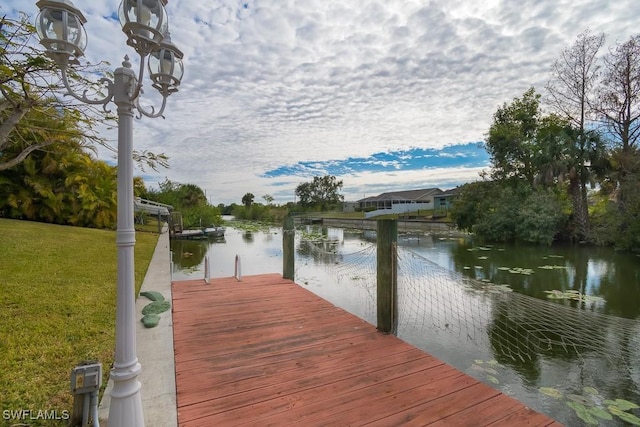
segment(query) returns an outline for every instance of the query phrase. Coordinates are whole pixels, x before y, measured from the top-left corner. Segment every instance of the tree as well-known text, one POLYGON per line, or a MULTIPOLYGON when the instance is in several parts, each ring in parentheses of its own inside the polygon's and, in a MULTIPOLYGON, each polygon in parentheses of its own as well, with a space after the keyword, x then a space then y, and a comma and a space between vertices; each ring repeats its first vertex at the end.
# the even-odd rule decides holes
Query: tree
POLYGON ((344 196, 338 193, 343 185, 342 180, 338 181, 336 177, 331 175, 326 175, 321 177, 314 177, 312 182, 301 183, 296 188, 295 193, 299 200, 300 205, 306 208, 313 207, 319 208, 322 212, 331 206, 334 206, 344 200, 344 196))
POLYGON ((511 104, 503 104, 494 115, 494 121, 489 130, 486 140, 486 148, 491 158, 493 169, 491 175, 493 179, 502 180, 518 180, 523 179, 533 187, 536 174, 534 157, 538 150, 537 134, 541 117, 540 104, 540 95, 536 93, 533 87, 525 92, 521 98, 515 98, 511 104))
POLYGON ((542 118, 538 132, 539 150, 536 158, 538 173, 535 182, 545 188, 553 188, 566 183, 566 190, 570 197, 572 205, 573 221, 571 234, 574 239, 582 240, 587 237, 579 224, 585 224, 580 215, 589 215, 586 202, 586 184, 595 187, 596 178, 603 176, 608 168, 608 163, 605 145, 597 131, 588 131, 583 134, 566 119, 555 114, 542 118))
POLYGON ((274 201, 274 197, 269 194, 265 194, 263 197, 263 198, 267 204, 268 205, 272 205, 270 204, 274 201))
MULTIPOLYGON (((53 60, 47 57, 41 47, 34 43, 35 28, 29 22, 27 15, 22 14, 19 20, 8 19, 5 15, 0 21, 0 64, 0 92, 3 96, 0 102, 0 151, 3 155, 0 159, 0 170, 5 170, 23 161, 32 152, 49 147, 59 141, 65 132, 83 135, 84 139, 97 143, 104 143, 92 129, 97 123, 96 108, 66 103, 67 112, 61 112, 63 104, 58 99, 63 86, 57 77, 57 67, 53 60), (51 123, 58 116, 73 115, 79 126, 75 128, 49 128, 41 125, 43 121, 51 123), (10 151, 14 156, 6 155, 7 148, 14 148, 10 151), (82 134, 79 130, 80 126, 86 129, 82 134)), ((91 83, 84 79, 78 73, 71 71, 72 85, 87 85, 91 88, 91 83)), ((101 70, 100 66, 91 68, 95 71, 101 70)), ((106 120, 111 120, 110 116, 101 116, 106 120)))
POLYGON ((451 215, 458 228, 475 233, 479 238, 489 241, 522 241, 539 244, 551 244, 562 231, 566 221, 566 212, 562 205, 562 200, 551 190, 533 188, 524 180, 510 182, 506 185, 499 181, 479 181, 467 184, 462 187, 459 197, 454 201, 451 211, 451 215))
POLYGON ((615 189, 617 207, 620 212, 616 217, 621 218, 620 229, 627 229, 625 212, 628 206, 634 206, 634 203, 627 203, 627 199, 634 196, 640 189, 636 184, 637 180, 628 176, 640 172, 637 167, 638 147, 638 138, 640 138, 640 35, 635 35, 624 43, 620 44, 604 58, 605 67, 599 93, 598 111, 607 131, 615 143, 615 147, 612 151, 611 160, 612 169, 609 178, 615 189))
POLYGON ((483 215, 491 209, 492 203, 499 191, 499 187, 497 181, 490 181, 484 180, 465 184, 461 187, 460 194, 455 200, 450 211, 451 217, 457 228, 472 233, 474 225, 480 221, 483 215))
POLYGON ((255 196, 251 193, 247 193, 242 197, 241 201, 243 205, 244 205, 246 209, 250 209, 251 206, 254 201, 255 196))
POLYGON ((209 204, 204 192, 201 188, 194 184, 183 184, 166 179, 159 184, 159 190, 147 190, 149 199, 158 202, 171 205, 175 212, 180 212, 183 220, 183 224, 185 228, 197 228, 212 225, 218 225, 222 223, 220 212, 218 208, 209 204))
POLYGON ((209 204, 204 192, 198 185, 190 184, 184 184, 167 179, 159 184, 159 191, 148 190, 148 197, 152 200, 162 203, 172 205, 177 210, 196 207, 209 204))
POLYGON ((636 144, 640 135, 640 35, 635 35, 624 43, 617 46, 615 50, 606 55, 604 59, 605 65, 598 97, 597 110, 605 124, 610 135, 612 135, 624 153, 628 153, 636 144))
POLYGON ((112 228, 116 222, 117 177, 116 168, 103 161, 93 159, 78 143, 71 140, 61 144, 65 150, 53 151, 37 151, 15 166, 0 173, 0 216, 61 224, 102 228, 112 228))
MULTIPOLYGON (((41 150, 57 150, 55 145, 67 138, 79 136, 85 147, 94 149, 98 144, 116 152, 96 130, 99 125, 113 126, 116 117, 94 106, 74 101, 71 97, 61 97, 65 90, 64 86, 58 75, 58 67, 44 52, 43 48, 35 42, 35 28, 27 15, 23 13, 19 19, 0 18, 0 130, 0 171, 8 169, 24 161, 31 153, 41 150), (47 127, 42 123, 52 123, 65 117, 73 117, 76 127, 59 126, 47 127)), ((95 65, 74 66, 68 68, 69 83, 76 92, 100 92, 102 87, 83 75, 109 74, 105 69, 106 62, 95 65)), ((135 151, 133 155, 136 162, 142 167, 146 165, 156 171, 159 166, 168 167, 168 159, 166 155, 135 151)))
POLYGON ((558 231, 559 224, 564 225, 563 217, 554 215, 545 223, 538 215, 536 221, 541 227, 540 233, 533 232, 532 221, 522 221, 513 204, 531 203, 542 207, 541 201, 550 200, 551 195, 535 194, 545 189, 565 188, 572 200, 574 222, 573 233, 580 241, 587 237, 580 227, 588 218, 585 185, 602 162, 604 147, 595 131, 580 132, 568 118, 557 114, 543 115, 540 105, 540 96, 532 88, 509 104, 505 104, 496 112, 486 140, 486 145, 493 167, 491 177, 501 185, 503 191, 493 195, 490 206, 484 209, 490 213, 482 213, 470 224, 469 219, 477 208, 470 204, 456 222, 462 220, 467 230, 472 223, 474 231, 494 240, 517 238, 521 240, 549 243, 558 231), (505 191, 509 186, 513 192, 505 191))
POLYGON ((594 109, 595 102, 594 98, 598 72, 598 52, 604 43, 605 37, 603 33, 592 35, 587 30, 579 35, 575 43, 562 51, 561 58, 552 65, 552 76, 546 87, 550 95, 550 103, 577 129, 575 153, 578 165, 575 170, 577 183, 577 188, 573 194, 574 218, 577 228, 577 237, 582 240, 587 239, 589 235, 589 221, 586 185, 589 179, 587 166, 588 160, 589 142, 594 140, 593 131, 587 129, 588 122, 595 120, 594 109))

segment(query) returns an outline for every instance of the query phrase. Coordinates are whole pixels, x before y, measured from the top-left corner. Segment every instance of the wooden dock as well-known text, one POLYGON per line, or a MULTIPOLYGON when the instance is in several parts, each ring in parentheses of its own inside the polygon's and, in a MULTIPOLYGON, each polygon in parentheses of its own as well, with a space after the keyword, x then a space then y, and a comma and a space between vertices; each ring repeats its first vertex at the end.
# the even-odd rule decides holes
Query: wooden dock
POLYGON ((386 426, 437 425, 488 426, 556 426, 560 424, 393 336, 380 333, 374 327, 279 275, 246 276, 241 283, 232 278, 214 280, 208 285, 204 280, 173 282, 172 289, 178 423, 180 427, 245 425, 264 426, 350 426, 363 425, 386 426))

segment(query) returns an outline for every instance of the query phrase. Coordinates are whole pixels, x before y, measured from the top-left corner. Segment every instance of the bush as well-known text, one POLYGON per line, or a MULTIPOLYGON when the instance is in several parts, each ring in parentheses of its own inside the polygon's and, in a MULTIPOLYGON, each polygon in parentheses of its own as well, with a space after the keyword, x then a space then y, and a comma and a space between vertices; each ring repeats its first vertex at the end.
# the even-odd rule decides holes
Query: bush
POLYGON ((278 208, 257 203, 253 203, 249 208, 241 205, 234 206, 233 213, 236 219, 267 222, 272 222, 281 221, 286 216, 288 212, 286 208, 278 208))
POLYGON ((567 200, 562 200, 557 194, 546 190, 534 190, 527 186, 521 185, 513 187, 500 187, 496 182, 482 181, 465 185, 460 197, 455 201, 451 211, 452 218, 460 229, 474 232, 479 238, 489 241, 522 241, 540 244, 551 244, 559 233, 563 230, 568 218, 564 204, 567 200))
POLYGON ((184 228, 195 228, 208 227, 214 225, 218 225, 222 224, 222 219, 218 208, 210 205, 199 205, 201 206, 189 207, 183 207, 180 214, 182 215, 184 228))
POLYGON ((516 234, 518 239, 531 243, 551 245, 566 223, 568 219, 568 215, 564 212, 561 203, 552 192, 544 191, 538 191, 531 194, 519 208, 518 213, 518 221, 516 225, 516 234))

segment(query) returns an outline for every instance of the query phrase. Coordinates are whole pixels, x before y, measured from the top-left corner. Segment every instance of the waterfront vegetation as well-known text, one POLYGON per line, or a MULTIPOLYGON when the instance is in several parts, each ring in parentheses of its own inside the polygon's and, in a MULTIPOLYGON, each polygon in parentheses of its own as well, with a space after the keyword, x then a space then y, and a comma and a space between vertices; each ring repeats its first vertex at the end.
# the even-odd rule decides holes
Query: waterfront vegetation
POLYGON ((614 246, 618 249, 640 251, 640 34, 603 52, 605 35, 584 31, 560 56, 551 66, 550 78, 545 87, 548 113, 541 104, 542 96, 532 87, 521 96, 497 109, 485 140, 492 168, 481 176, 484 180, 465 185, 453 206, 453 218, 459 228, 467 230, 488 241, 522 241, 549 245, 558 240, 614 246))
MULTIPOLYGON (((72 409, 72 395, 69 390, 69 376, 72 368, 84 360, 99 360, 103 365, 103 389, 114 357, 116 294, 116 255, 115 232, 111 231, 5 219, 0 219, 0 228, 4 231, 0 248, 0 276, 2 280, 0 287, 0 354, 0 388, 2 392, 2 409, 44 409, 62 411, 72 409)), ((135 257, 135 286, 138 293, 156 245, 158 234, 149 232, 138 232, 136 236, 135 257)), ((148 229, 154 229, 155 224, 148 224, 148 229)))

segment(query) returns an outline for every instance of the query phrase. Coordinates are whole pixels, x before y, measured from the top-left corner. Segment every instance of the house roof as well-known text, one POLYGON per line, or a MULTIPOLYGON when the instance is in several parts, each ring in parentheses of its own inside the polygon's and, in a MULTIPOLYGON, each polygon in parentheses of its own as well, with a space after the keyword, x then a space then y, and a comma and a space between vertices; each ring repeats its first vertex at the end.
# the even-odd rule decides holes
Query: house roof
POLYGON ((357 201, 359 202, 368 202, 379 201, 396 200, 419 201, 429 199, 434 196, 442 194, 442 190, 435 188, 429 188, 425 189, 421 189, 404 191, 390 192, 386 192, 376 196, 371 196, 357 201))
POLYGON ((439 195, 441 197, 450 197, 457 196, 459 195, 461 191, 461 187, 459 186, 448 190, 446 190, 439 195))

